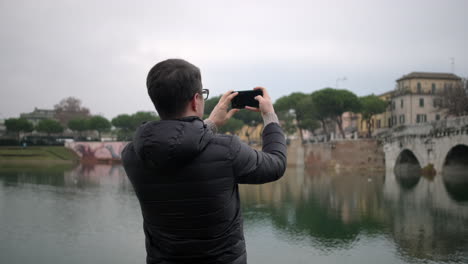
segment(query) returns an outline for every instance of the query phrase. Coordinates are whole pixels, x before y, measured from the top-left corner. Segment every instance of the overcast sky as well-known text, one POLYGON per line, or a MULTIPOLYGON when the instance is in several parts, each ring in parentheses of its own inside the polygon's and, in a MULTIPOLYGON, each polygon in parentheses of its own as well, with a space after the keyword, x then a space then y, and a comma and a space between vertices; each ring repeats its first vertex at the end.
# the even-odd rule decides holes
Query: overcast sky
POLYGON ((230 89, 243 90, 259 86, 267 87, 274 100, 295 91, 310 92, 326 87, 336 87, 338 78, 347 78, 338 82, 338 86, 362 95, 383 93, 394 88, 396 79, 412 71, 452 72, 451 57, 455 60, 454 73, 462 77, 468 77, 468 0, 381 0, 265 1, 174 1, 150 1, 26 0, 0 0, 0 118, 18 117, 21 112, 30 112, 36 107, 50 109, 63 98, 73 96, 81 99, 84 106, 90 108, 92 114, 101 114, 110 119, 121 113, 133 113, 140 110, 154 110, 146 91, 145 81, 148 70, 157 62, 169 58, 184 58, 201 68, 204 88, 209 88, 212 95, 218 95, 230 89))

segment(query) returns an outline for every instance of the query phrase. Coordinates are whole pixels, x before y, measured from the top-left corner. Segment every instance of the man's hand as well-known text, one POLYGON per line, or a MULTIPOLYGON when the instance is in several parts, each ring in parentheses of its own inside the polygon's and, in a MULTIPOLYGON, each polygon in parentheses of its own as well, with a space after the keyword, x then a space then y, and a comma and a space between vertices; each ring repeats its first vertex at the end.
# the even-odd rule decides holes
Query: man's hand
POLYGON ((275 113, 271 99, 268 93, 265 88, 261 87, 255 87, 254 90, 262 90, 263 94, 263 96, 258 95, 254 98, 259 102, 259 108, 249 107, 251 106, 247 106, 244 108, 252 111, 261 112, 263 116, 264 115, 268 113, 275 113))
POLYGON ((232 94, 232 90, 231 90, 223 94, 218 103, 214 108, 209 117, 208 116, 208 120, 212 121, 217 127, 219 127, 225 124, 234 114, 240 110, 241 109, 231 109, 228 113, 228 109, 231 104, 231 100, 238 94, 237 92, 233 93, 232 94))

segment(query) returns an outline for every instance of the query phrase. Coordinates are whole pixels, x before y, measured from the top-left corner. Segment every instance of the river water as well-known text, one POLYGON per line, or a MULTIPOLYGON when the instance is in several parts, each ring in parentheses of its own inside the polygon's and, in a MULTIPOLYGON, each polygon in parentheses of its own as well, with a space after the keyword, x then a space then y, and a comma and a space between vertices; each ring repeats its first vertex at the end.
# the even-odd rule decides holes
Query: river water
MULTIPOLYGON (((468 191, 466 176, 451 181, 438 174, 434 177, 396 176, 391 172, 356 172, 316 171, 305 169, 300 166, 290 166, 281 181, 263 185, 241 186, 240 190, 243 209, 245 233, 249 263, 468 263, 468 191)), ((0 168, 0 263, 145 263, 145 257, 142 218, 138 202, 121 165, 69 166, 35 166, 13 166, 0 168)))

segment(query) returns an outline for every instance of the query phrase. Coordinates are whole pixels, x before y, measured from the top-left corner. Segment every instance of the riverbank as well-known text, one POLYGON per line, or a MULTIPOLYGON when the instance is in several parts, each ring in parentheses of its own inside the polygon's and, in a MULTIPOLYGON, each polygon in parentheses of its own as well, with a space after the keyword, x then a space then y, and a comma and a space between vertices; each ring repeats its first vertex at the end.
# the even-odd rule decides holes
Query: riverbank
POLYGON ((0 149, 0 164, 15 164, 19 163, 38 164, 66 164, 75 163, 79 162, 80 158, 75 152, 65 147, 61 146, 32 146, 28 147, 6 146, 2 146, 0 149))

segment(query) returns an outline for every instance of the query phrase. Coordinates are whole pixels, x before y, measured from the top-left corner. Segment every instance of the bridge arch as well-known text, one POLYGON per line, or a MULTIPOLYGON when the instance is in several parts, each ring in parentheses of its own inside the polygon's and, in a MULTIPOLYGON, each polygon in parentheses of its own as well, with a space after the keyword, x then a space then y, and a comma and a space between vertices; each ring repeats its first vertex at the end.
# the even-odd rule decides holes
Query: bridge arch
POLYGON ((416 165, 417 164, 420 168, 421 166, 420 162, 415 153, 411 150, 406 148, 407 149, 403 149, 398 156, 395 163, 395 167, 399 165, 406 164, 412 164, 416 165))
POLYGON ((419 161, 414 152, 408 149, 403 149, 398 156, 396 160, 394 168, 394 172, 396 179, 400 186, 404 189, 409 190, 415 187, 419 183, 421 171, 421 166, 419 161))
POLYGON ((468 168, 468 146, 466 145, 460 144, 451 148, 448 152, 445 158, 444 163, 444 167, 449 166, 455 166, 464 167, 468 168))
POLYGON ((447 154, 445 158, 442 172, 444 185, 448 193, 451 198, 457 201, 468 201, 468 146, 461 144, 453 147, 447 154))

